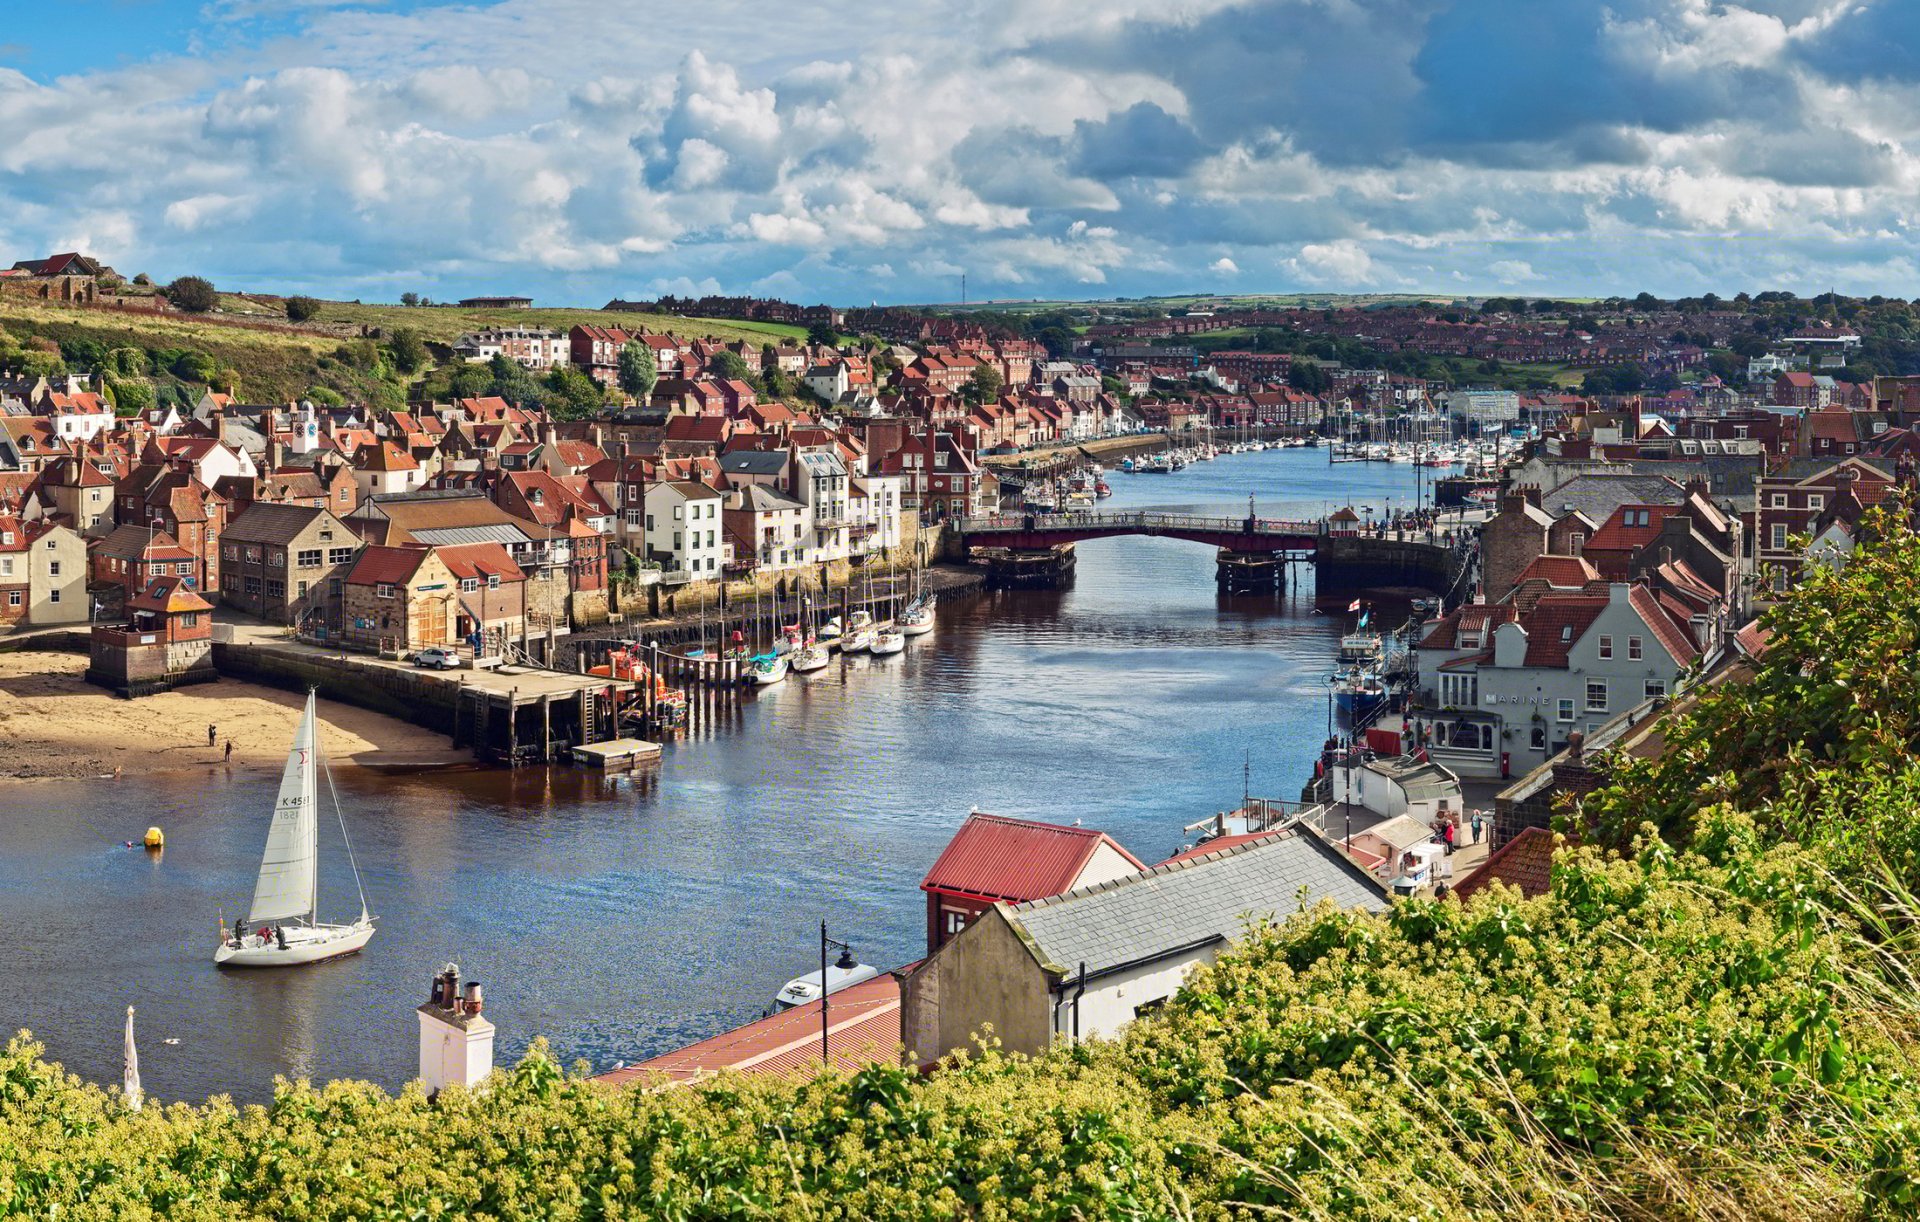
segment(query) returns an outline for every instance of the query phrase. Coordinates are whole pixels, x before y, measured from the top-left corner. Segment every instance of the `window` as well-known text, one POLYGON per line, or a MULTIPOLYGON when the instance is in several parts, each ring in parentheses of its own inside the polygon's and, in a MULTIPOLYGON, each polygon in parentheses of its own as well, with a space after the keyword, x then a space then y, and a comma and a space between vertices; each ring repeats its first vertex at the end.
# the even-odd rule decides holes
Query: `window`
POLYGON ((1634 661, 1642 660, 1644 652, 1643 643, 1643 638, 1636 636, 1630 636, 1628 642, 1628 659, 1634 661))
POLYGON ((1560 639, 1562 643, 1568 643, 1572 641, 1573 629, 1571 625, 1566 625, 1562 627, 1560 639))
POLYGON ((1547 735, 1546 726, 1532 726, 1530 742, 1531 748, 1535 750, 1545 750, 1547 743, 1547 735))
POLYGON ((335 577, 328 580, 328 591, 329 597, 336 598, 340 597, 342 590, 342 579, 335 577))
POLYGON ((1788 525, 1780 523, 1774 523, 1771 529, 1771 546, 1773 550, 1785 550, 1788 545, 1788 525))
POLYGON ((193 566, 192 562, 186 561, 180 561, 175 563, 174 570, 176 575, 184 577, 191 576, 193 571, 193 566))
POLYGON ((1776 566, 1772 571, 1772 587, 1775 592, 1784 592, 1788 587, 1789 576, 1788 571, 1785 567, 1776 566))
POLYGON ((1772 494, 1771 499, 1771 507, 1776 508, 1787 508, 1788 500, 1787 494, 1777 492, 1772 494))
POLYGON ((475 592, 478 588, 478 578, 467 577, 460 580, 459 589, 463 592, 475 592))
POLYGON ((498 574, 489 574, 487 577, 487 588, 490 590, 498 589, 500 585, 500 578, 498 574))
POLYGON ((1590 711, 1605 711, 1608 706, 1608 689, 1605 681, 1589 680, 1586 684, 1586 708, 1590 711))
POLYGON ((332 540, 333 534, 332 529, 323 527, 318 533, 319 540, 324 542, 332 540))
POLYGON ((684 516, 683 512, 684 506, 676 504, 673 508, 673 515, 675 520, 682 520, 684 516))
MULTIPOLYGON (((0 576, 12 576, 14 572, 14 560, 10 557, 0 557, 0 576)), ((117 568, 119 562, 115 560, 114 564, 117 568)))
POLYGON ((285 591, 285 582, 278 579, 270 579, 265 582, 265 594, 268 599, 284 599, 285 591))
POLYGON ((1147 1016, 1164 1008, 1167 1002, 1167 998, 1163 996, 1140 1004, 1134 1007, 1134 1014, 1136 1018, 1147 1016))
POLYGON ((383 599, 392 599, 395 595, 395 588, 393 584, 381 582, 383 583, 376 583, 376 597, 383 599))
POLYGON ((21 591, 15 590, 8 592, 8 607, 18 607, 22 605, 22 598, 21 591))
POLYGON ((296 554, 296 565, 303 568, 318 567, 322 562, 323 551, 319 549, 303 549, 296 554))
POLYGON ((61 573, 61 562, 56 560, 49 563, 49 570, 50 576, 58 577, 61 573))
POLYGON ((1602 634, 1598 639, 1598 657, 1603 660, 1611 660, 1613 656, 1613 639, 1611 635, 1602 634))
POLYGON ((327 557, 327 562, 334 565, 351 563, 355 550, 351 547, 328 548, 327 557))
POLYGON ((338 495, 338 499, 342 502, 346 502, 349 498, 349 486, 342 486, 339 490, 338 495))
POLYGON ((269 554, 268 559, 269 567, 278 568, 284 568, 286 559, 284 551, 275 551, 269 554))
POLYGON ((223 549, 223 555, 224 559, 230 562, 238 561, 239 555, 239 551, 236 545, 228 544, 223 549))
POLYGON ((1645 683, 1644 690, 1645 698, 1650 699, 1664 697, 1667 692, 1667 686, 1664 680, 1649 679, 1645 683))
POLYGON ((1807 508, 1811 510, 1820 510, 1824 508, 1824 494, 1816 493, 1808 494, 1807 503, 1807 508))
POLYGON ((654 520, 653 515, 649 514, 645 516, 645 529, 649 531, 654 530, 654 520))
POLYGON ((672 549, 677 552, 682 549, 682 532, 674 532, 673 537, 672 549))
POLYGON ((1575 715, 1575 701, 1569 698, 1562 698, 1557 701, 1557 721, 1564 723, 1572 723, 1575 715))
POLYGON ((297 583, 297 597, 303 599, 308 595, 309 589, 309 581, 302 580, 297 583))
POLYGON ((1480 646, 1480 637, 1478 633, 1462 634, 1459 641, 1461 649, 1478 649, 1480 646))
POLYGON ((62 591, 56 587, 49 592, 49 599, 50 603, 59 603, 62 598, 62 591))
POLYGON ((959 934, 967 925, 967 913, 957 910, 943 908, 944 926, 946 935, 950 937, 959 934))

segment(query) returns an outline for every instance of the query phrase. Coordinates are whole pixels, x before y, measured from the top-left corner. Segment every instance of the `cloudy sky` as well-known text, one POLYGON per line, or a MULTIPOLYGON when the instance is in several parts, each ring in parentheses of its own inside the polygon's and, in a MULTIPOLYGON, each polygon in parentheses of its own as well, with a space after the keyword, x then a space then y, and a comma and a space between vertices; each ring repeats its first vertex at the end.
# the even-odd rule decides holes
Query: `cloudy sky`
POLYGON ((963 269, 972 299, 1282 290, 1671 294, 1765 288, 1919 295, 1920 1, 1884 0, 929 0, 886 6, 839 0, 466 0, 0 0, 0 251, 8 260, 77 247, 162 279, 197 271, 227 286, 392 300, 399 294, 523 293, 557 305, 685 291, 750 292, 840 303, 956 300, 963 269))

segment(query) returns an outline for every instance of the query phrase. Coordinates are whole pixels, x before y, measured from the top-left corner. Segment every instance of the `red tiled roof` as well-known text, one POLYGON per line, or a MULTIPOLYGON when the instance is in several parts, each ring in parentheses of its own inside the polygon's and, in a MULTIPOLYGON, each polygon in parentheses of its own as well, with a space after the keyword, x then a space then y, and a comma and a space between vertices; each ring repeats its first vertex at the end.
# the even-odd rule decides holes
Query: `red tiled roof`
POLYGON ((1571 646, 1579 640, 1609 603, 1607 595, 1549 595, 1544 596, 1521 622, 1527 634, 1527 648, 1523 666, 1565 668, 1571 646))
MULTIPOLYGON (((820 1003, 816 1000, 642 1062, 598 1076, 595 1081, 614 1086, 655 1082, 685 1083, 724 1070, 745 1073, 814 1073, 822 1065, 820 1003)), ((897 1064, 901 1038, 899 982, 893 974, 884 974, 828 996, 827 1054, 837 1069, 856 1069, 875 1064, 897 1064)))
POLYGON ((1680 511, 1683 507, 1675 505, 1626 504, 1618 507, 1585 544, 1586 551, 1634 551, 1644 546, 1661 533, 1662 526, 1666 518, 1680 511), (1647 515, 1645 525, 1626 526, 1626 516, 1631 513, 1647 515))
POLYGON ((1137 868, 1146 867, 1104 833, 1095 830, 976 813, 970 815, 924 878, 920 888, 997 901, 1019 902, 1050 897, 1069 890, 1102 842, 1110 845, 1137 868))
POLYGON ((481 542, 461 545, 441 545, 434 549, 456 578, 473 578, 483 580, 496 574, 503 583, 523 581, 526 577, 503 545, 497 542, 481 542))
POLYGON ((1487 631, 1513 618, 1514 608, 1508 604, 1473 603, 1464 605, 1440 620, 1416 648, 1427 649, 1450 649, 1463 648, 1457 643, 1460 631, 1487 631))
POLYGON ((1735 634, 1735 641, 1742 652, 1757 659, 1763 657, 1770 646, 1771 630, 1766 628, 1756 619, 1740 629, 1735 634))
POLYGON ((377 444, 363 447, 355 457, 357 465, 361 470, 379 472, 399 472, 419 469, 419 465, 408 453, 390 441, 382 439, 377 444))
POLYGON ((1552 587, 1566 589, 1582 589, 1589 582, 1601 579, 1601 574, 1589 561, 1577 556, 1543 554, 1531 561, 1517 578, 1516 585, 1532 579, 1544 580, 1552 587))
POLYGON ((1248 844, 1268 838, 1286 834, 1288 829, 1272 829, 1267 831, 1221 836, 1212 838, 1167 858, 1161 865, 1184 861, 1248 844))
POLYGON ((1637 584, 1632 587, 1630 603, 1665 649, 1683 666, 1698 656, 1699 650, 1695 640, 1676 618, 1663 607, 1644 584, 1637 584))
POLYGON ((1464 901, 1497 881, 1516 887, 1529 898, 1546 894, 1550 887, 1551 865, 1555 847, 1553 833, 1541 827, 1528 827, 1497 850, 1484 862, 1455 886, 1453 893, 1464 901))
POLYGON ((364 585, 388 584, 399 585, 406 582, 430 553, 430 549, 422 547, 398 547, 375 544, 364 548, 346 579, 349 584, 364 585))

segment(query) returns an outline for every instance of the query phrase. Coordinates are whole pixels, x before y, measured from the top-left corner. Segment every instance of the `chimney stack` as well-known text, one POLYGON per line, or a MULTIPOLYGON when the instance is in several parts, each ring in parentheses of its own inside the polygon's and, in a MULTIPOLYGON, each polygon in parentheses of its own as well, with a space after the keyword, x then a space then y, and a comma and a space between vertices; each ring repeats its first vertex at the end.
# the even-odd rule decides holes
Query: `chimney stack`
POLYGON ((483 997, 481 982, 468 980, 462 990, 459 966, 449 963, 432 978, 429 1002, 416 1008, 419 1016, 419 1076, 430 1097, 453 1083, 469 1088, 479 1085, 493 1070, 494 1026, 482 1015, 483 997))

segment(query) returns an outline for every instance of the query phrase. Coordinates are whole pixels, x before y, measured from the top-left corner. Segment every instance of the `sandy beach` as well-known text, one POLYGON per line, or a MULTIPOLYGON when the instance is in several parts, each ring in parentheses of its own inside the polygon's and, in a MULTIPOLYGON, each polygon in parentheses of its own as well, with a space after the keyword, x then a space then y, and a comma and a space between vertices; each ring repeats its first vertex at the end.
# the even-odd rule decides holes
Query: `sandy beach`
MULTIPOLYGON (((85 682, 86 656, 59 652, 0 653, 0 781, 111 775, 141 775, 222 765, 226 741, 234 743, 230 767, 274 772, 282 768, 304 701, 298 694, 228 679, 134 700, 123 700, 85 682), (217 746, 206 745, 209 723, 217 727, 217 746)), ((356 707, 321 700, 321 750, 330 761, 380 767, 470 764, 471 754, 450 747, 444 735, 356 707)))

